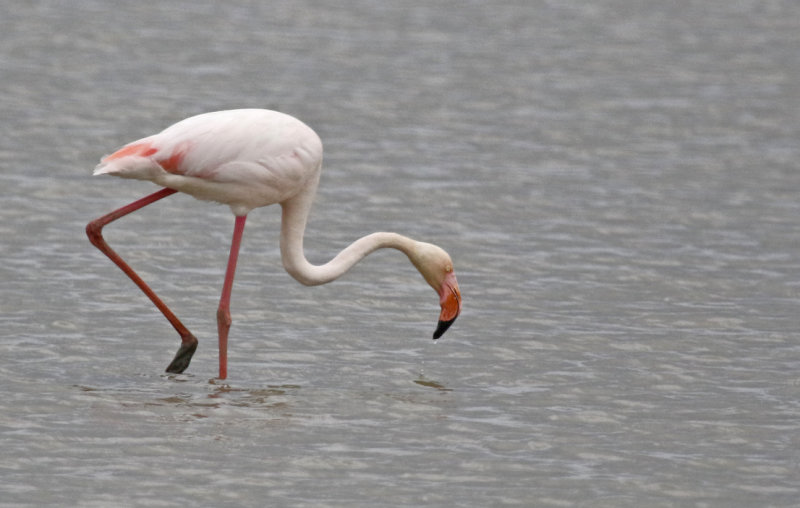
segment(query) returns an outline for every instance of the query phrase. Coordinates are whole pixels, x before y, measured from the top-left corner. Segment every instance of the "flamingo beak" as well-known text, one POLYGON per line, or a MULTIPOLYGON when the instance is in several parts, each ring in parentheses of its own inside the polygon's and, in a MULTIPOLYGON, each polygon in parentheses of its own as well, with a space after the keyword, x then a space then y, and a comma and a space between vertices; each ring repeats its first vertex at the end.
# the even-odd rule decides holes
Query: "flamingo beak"
POLYGON ((439 339, 453 323, 461 312, 461 296, 459 288, 454 272, 451 271, 446 275, 439 291, 440 299, 441 311, 437 327, 433 335, 434 340, 439 339))

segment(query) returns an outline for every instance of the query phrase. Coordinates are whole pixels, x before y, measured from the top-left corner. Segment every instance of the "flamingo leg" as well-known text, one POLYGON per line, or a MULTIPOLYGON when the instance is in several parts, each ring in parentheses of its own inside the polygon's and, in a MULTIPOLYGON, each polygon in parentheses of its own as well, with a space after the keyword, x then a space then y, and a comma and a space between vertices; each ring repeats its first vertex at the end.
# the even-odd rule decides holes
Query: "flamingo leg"
POLYGON ((232 321, 230 313, 230 301, 235 271, 246 219, 246 215, 242 216, 236 216, 233 237, 224 282, 217 314, 217 318, 219 338, 219 379, 226 379, 227 375, 227 350, 228 334, 232 321))
POLYGON ((188 366, 199 342, 166 305, 140 277, 105 241, 102 235, 102 228, 109 223, 163 198, 178 192, 174 189, 164 188, 156 192, 120 208, 92 221, 87 225, 86 230, 90 242, 114 262, 150 299, 172 325, 181 337, 181 346, 166 371, 173 373, 183 372, 188 366))

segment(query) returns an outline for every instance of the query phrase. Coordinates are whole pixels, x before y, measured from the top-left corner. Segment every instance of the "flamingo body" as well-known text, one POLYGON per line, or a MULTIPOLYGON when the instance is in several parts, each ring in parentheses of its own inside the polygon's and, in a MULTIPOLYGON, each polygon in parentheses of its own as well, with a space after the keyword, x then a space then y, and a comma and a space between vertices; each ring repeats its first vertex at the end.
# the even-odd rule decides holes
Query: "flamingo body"
POLYGON ((178 191, 202 199, 228 204, 236 218, 229 259, 217 316, 220 354, 220 379, 227 377, 227 339, 231 321, 229 309, 234 273, 246 217, 252 209, 278 203, 282 206, 281 253, 284 266, 295 279, 306 285, 322 284, 335 280, 368 254, 379 248, 392 248, 402 251, 439 295, 442 310, 434 338, 439 338, 461 312, 461 297, 449 255, 439 247, 394 233, 374 233, 358 239, 325 264, 317 266, 308 262, 303 252, 303 234, 319 180, 322 161, 322 143, 314 131, 299 120, 279 112, 255 109, 241 109, 202 114, 183 120, 154 135, 129 143, 101 160, 93 174, 153 181, 163 189, 90 222, 86 229, 90 240, 128 275, 165 315, 181 337, 182 345, 167 370, 180 373, 187 367, 197 346, 197 340, 139 276, 106 243, 102 236, 102 226, 178 191))
POLYGON ((294 117, 270 110, 243 109, 206 113, 183 120, 154 135, 132 142, 103 159, 93 173, 154 181, 179 190, 200 199, 220 202, 230 205, 235 215, 245 215, 252 209, 282 202, 295 195, 318 177, 322 161, 322 143, 314 131, 294 117))

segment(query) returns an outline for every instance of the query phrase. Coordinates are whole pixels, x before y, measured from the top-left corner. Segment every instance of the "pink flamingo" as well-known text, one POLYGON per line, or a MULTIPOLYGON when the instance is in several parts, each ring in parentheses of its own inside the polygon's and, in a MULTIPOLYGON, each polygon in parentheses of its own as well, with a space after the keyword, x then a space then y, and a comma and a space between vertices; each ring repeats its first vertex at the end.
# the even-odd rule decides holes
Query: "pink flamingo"
POLYGON ((219 342, 219 379, 227 378, 227 340, 231 324, 230 299, 239 248, 247 215, 252 209, 278 203, 282 208, 280 248, 283 265, 289 274, 304 285, 318 285, 334 281, 370 253, 381 248, 392 248, 402 251, 439 295, 441 311, 433 338, 437 339, 449 328, 461 311, 461 297, 450 256, 442 249, 430 243, 419 242, 396 233, 384 232, 373 233, 356 240, 326 264, 316 266, 308 262, 303 251, 304 231, 319 180, 322 162, 322 144, 317 134, 302 122, 288 115, 273 111, 254 109, 244 109, 206 113, 183 120, 154 135, 130 143, 102 159, 93 173, 151 181, 164 188, 90 222, 86 229, 90 241, 120 267, 151 300, 181 336, 181 346, 166 371, 179 374, 187 368, 199 342, 154 292, 103 239, 102 229, 106 224, 179 191, 200 199, 228 204, 235 217, 233 237, 217 315, 219 342))

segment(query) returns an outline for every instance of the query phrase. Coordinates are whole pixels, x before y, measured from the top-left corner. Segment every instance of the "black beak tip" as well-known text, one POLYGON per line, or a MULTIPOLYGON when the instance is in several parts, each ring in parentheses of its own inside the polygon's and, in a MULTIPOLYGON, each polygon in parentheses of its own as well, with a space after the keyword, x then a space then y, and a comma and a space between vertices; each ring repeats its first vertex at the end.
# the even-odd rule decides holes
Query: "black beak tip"
POLYGON ((436 329, 433 335, 433 340, 439 339, 452 324, 456 320, 454 319, 446 321, 440 320, 436 329))

